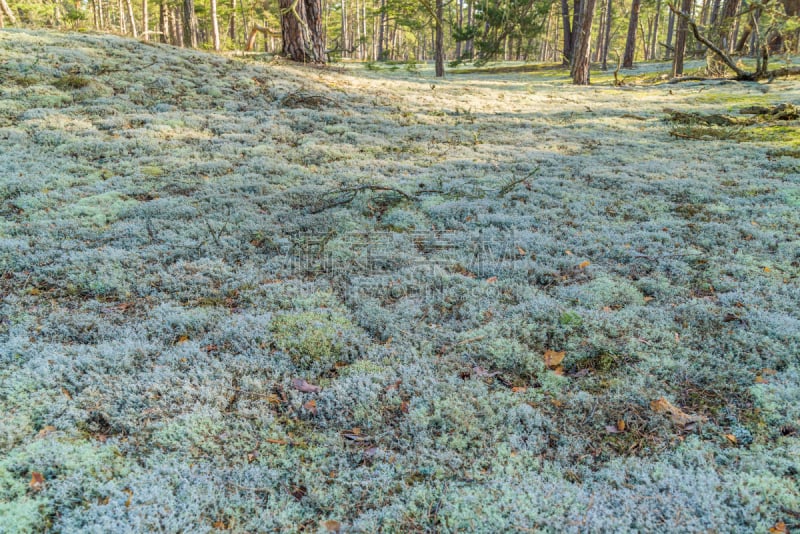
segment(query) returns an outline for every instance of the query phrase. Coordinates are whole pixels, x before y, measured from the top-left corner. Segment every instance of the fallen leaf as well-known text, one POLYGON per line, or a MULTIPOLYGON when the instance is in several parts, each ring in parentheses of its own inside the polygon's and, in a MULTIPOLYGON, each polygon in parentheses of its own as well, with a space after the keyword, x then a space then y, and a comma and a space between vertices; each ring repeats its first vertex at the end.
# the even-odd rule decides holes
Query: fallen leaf
POLYGON ((624 420, 620 419, 619 419, 616 424, 616 428, 621 432, 624 432, 626 428, 626 424, 624 420))
POLYGON ((684 412, 679 408, 672 404, 663 397, 662 397, 650 403, 651 410, 657 413, 667 413, 674 424, 684 427, 690 424, 707 421, 706 417, 698 415, 690 415, 684 412))
POLYGON ((617 427, 616 425, 606 425, 605 428, 606 432, 610 434, 617 434, 621 432, 617 427))
POLYGON ((37 433, 37 438, 43 438, 50 434, 51 433, 56 431, 56 427, 49 425, 48 425, 44 427, 37 433))
POLYGON ((406 401, 402 401, 400 406, 400 410, 401 412, 406 414, 409 413, 409 403, 406 401))
POLYGON ((643 298, 644 302, 649 302, 654 300, 654 297, 650 296, 646 296, 643 298))
POLYGON ((591 263, 591 262, 587 260, 582 262, 578 265, 579 269, 584 269, 590 265, 591 263))
POLYGON ((731 434, 725 434, 724 437, 731 443, 735 445, 739 442, 738 441, 735 435, 731 434))
POLYGON ((523 256, 526 255, 526 251, 522 248, 521 247, 517 247, 517 250, 519 254, 523 256))
POLYGON ((125 502, 124 505, 126 508, 131 506, 132 501, 133 491, 128 488, 124 489, 123 492, 128 495, 128 497, 125 502))
POLYGON ((289 443, 285 440, 272 438, 268 438, 264 441, 271 444, 283 445, 287 445, 289 443))
POLYGON ((190 338, 186 335, 182 335, 177 339, 176 344, 181 344, 187 342, 189 339, 190 338))
POLYGON ((314 399, 310 399, 310 400, 303 404, 303 408, 310 412, 310 413, 315 414, 317 413, 316 401, 314 399))
POLYGON ((763 376, 759 375, 758 374, 755 378, 755 383, 760 384, 765 384, 769 383, 763 376))
POLYGON ((66 388, 62 387, 61 389, 61 393, 69 400, 72 400, 72 396, 68 390, 66 388))
POLYGON ((512 392, 517 393, 524 393, 528 390, 527 389, 526 387, 518 386, 516 387, 512 387, 512 392))
POLYGON ((341 532, 341 523, 335 520, 327 520, 322 523, 327 532, 341 532))
POLYGON ((565 250, 565 254, 568 255, 572 256, 573 254, 573 252, 569 250, 565 250))
POLYGON ((485 281, 490 284, 496 283, 498 279, 496 276, 492 276, 485 281))
POLYGON ((769 267, 765 266, 763 269, 765 273, 767 273, 771 272, 771 269, 769 267))
POLYGON ((544 362, 547 368, 553 369, 559 366, 564 359, 566 352, 564 351, 554 351, 549 349, 544 351, 544 362))
POLYGON ((788 534, 788 529, 786 524, 782 521, 777 521, 774 526, 769 529, 770 534, 788 534))
POLYGON ((29 483, 29 487, 36 492, 41 491, 44 487, 44 479, 43 475, 39 472, 34 471, 32 474, 31 479, 29 483))
POLYGON ((322 391, 322 387, 310 384, 304 379, 293 379, 292 382, 293 387, 299 391, 306 393, 316 393, 322 391))
POLYGON ((293 486, 290 491, 290 493, 295 499, 299 501, 307 495, 307 487, 300 485, 298 486, 293 486))

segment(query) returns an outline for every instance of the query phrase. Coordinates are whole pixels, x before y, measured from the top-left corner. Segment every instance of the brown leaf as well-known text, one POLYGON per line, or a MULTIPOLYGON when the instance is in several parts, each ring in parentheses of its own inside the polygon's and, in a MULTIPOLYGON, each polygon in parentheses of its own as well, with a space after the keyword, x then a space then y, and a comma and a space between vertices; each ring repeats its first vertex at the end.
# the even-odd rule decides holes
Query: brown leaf
POLYGON ((591 262, 587 260, 585 260, 578 265, 579 269, 583 270, 591 264, 591 262))
POLYGON ((673 405, 663 397, 651 402, 650 406, 653 411, 657 413, 667 413, 674 424, 684 427, 693 423, 708 421, 706 417, 698 415, 690 415, 684 412, 679 408, 673 405))
POLYGON ((271 438, 264 439, 267 443, 281 445, 287 445, 288 443, 286 440, 271 438))
POLYGON ((490 284, 496 283, 498 279, 496 276, 493 276, 486 279, 486 282, 490 284))
POLYGON ((302 485, 298 485, 296 486, 291 486, 290 493, 295 499, 299 501, 306 496, 308 492, 306 487, 302 485))
POLYGON ((306 380, 300 379, 293 379, 292 382, 293 387, 299 391, 306 393, 316 393, 322 391, 322 387, 310 384, 306 380))
POLYGON ((43 475, 39 472, 34 471, 32 474, 31 479, 29 483, 29 487, 36 492, 41 491, 44 487, 44 479, 43 475))
POLYGON ((782 521, 777 521, 769 530, 770 534, 788 534, 788 529, 786 524, 782 521))
POLYGON ((406 414, 409 413, 409 403, 406 401, 402 401, 400 406, 400 410, 401 412, 406 414))
POLYGON ((553 369, 559 366, 564 359, 566 352, 564 351, 554 351, 549 349, 544 351, 544 363, 548 368, 553 369))
POLYGON ((527 391, 527 387, 517 386, 518 387, 513 387, 511 388, 512 392, 517 393, 524 393, 527 391))
POLYGON ((329 532, 341 532, 341 522, 334 520, 327 520, 322 523, 324 528, 329 532))
POLYGON ((303 408, 310 412, 310 413, 315 414, 317 413, 317 409, 316 402, 314 399, 310 399, 310 400, 303 404, 303 408))
POLYGON ((626 428, 626 424, 624 420, 623 419, 619 419, 616 424, 616 427, 619 432, 624 432, 626 428))
POLYGON ((725 434, 724 437, 731 443, 735 445, 739 442, 738 441, 735 435, 731 434, 725 434))

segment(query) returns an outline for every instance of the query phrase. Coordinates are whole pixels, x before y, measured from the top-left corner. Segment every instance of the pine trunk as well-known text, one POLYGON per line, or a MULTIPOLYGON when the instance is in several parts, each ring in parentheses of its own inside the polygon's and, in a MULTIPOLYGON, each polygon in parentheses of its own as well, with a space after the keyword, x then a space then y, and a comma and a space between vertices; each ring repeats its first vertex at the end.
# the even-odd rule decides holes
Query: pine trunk
POLYGON ((606 31, 604 41, 602 47, 602 70, 608 70, 607 61, 610 45, 611 31, 613 8, 612 0, 607 0, 606 25, 606 31))
MULTIPOLYGON (((687 18, 682 17, 678 17, 678 25, 676 35, 672 73, 672 77, 677 77, 683 75, 684 60, 686 47, 688 24, 687 18)), ((681 11, 688 15, 691 9, 692 0, 682 0, 681 11)))
POLYGON ((571 62, 572 56, 572 29, 570 23, 569 5, 568 0, 561 0, 561 5, 563 24, 563 64, 568 66, 571 62))
POLYGON ((443 18, 444 4, 443 0, 436 0, 435 43, 435 77, 444 77, 444 37, 443 18))
POLYGON ((624 68, 632 68, 635 54, 636 40, 636 35, 638 24, 638 20, 641 1, 639 0, 633 0, 632 4, 627 37, 626 44, 622 66, 624 68))
POLYGON ((282 15, 281 22, 281 27, 283 43, 283 54, 292 60, 298 62, 325 63, 324 40, 322 30, 322 6, 320 0, 279 0, 279 4, 282 15))
POLYGON ((213 46, 215 51, 220 51, 220 36, 218 20, 217 9, 217 0, 210 0, 210 11, 212 30, 212 38, 213 46))
POLYGON ((573 83, 577 85, 589 85, 590 81, 590 50, 592 22, 595 8, 596 0, 583 0, 581 10, 580 23, 575 47, 572 74, 573 83))

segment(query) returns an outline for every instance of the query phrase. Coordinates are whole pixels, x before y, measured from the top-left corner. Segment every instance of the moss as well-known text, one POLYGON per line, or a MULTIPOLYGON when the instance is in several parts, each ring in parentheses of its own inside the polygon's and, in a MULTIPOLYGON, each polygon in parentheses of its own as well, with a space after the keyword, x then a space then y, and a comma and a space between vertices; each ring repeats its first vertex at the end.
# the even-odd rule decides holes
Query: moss
POLYGON ((344 347, 343 336, 344 332, 353 329, 352 323, 345 317, 333 311, 320 310, 307 312, 291 313, 283 313, 275 317, 269 327, 276 348, 288 354, 294 364, 302 368, 309 368, 313 367, 328 368, 345 356, 343 352, 344 347))
POLYGON ((90 196, 82 199, 64 210, 67 216, 77 218, 87 225, 100 226, 105 226, 117 220, 123 211, 137 205, 137 201, 129 198, 122 194, 114 191, 104 193, 90 196))
POLYGON ((746 130, 746 139, 756 142, 768 143, 777 146, 783 146, 791 148, 796 148, 800 147, 800 129, 795 125, 789 125, 772 124, 768 125, 753 127, 746 130))
POLYGON ((143 175, 150 177, 159 177, 164 175, 165 173, 164 169, 160 167, 151 165, 146 165, 141 167, 141 171, 143 175))
POLYGON ((91 84, 91 79, 77 75, 69 74, 55 80, 52 84, 55 87, 63 91, 72 90, 76 90, 84 88, 91 84))

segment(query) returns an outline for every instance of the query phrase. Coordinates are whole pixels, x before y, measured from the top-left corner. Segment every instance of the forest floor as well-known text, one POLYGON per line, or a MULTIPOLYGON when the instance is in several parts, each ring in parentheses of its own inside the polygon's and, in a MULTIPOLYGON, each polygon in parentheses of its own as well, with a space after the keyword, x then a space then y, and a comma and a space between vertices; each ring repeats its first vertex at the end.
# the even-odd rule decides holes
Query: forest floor
POLYGON ((658 82, 666 63, 624 73, 630 84, 615 88, 606 72, 590 87, 572 87, 563 71, 453 75, 442 81, 406 66, 313 68, 230 58, 108 36, 3 30, 0 43, 0 532, 422 531, 433 532, 782 532, 800 525, 800 139, 797 120, 722 125, 669 122, 665 109, 740 117, 740 108, 800 102, 798 80, 631 85, 638 72, 658 82))

